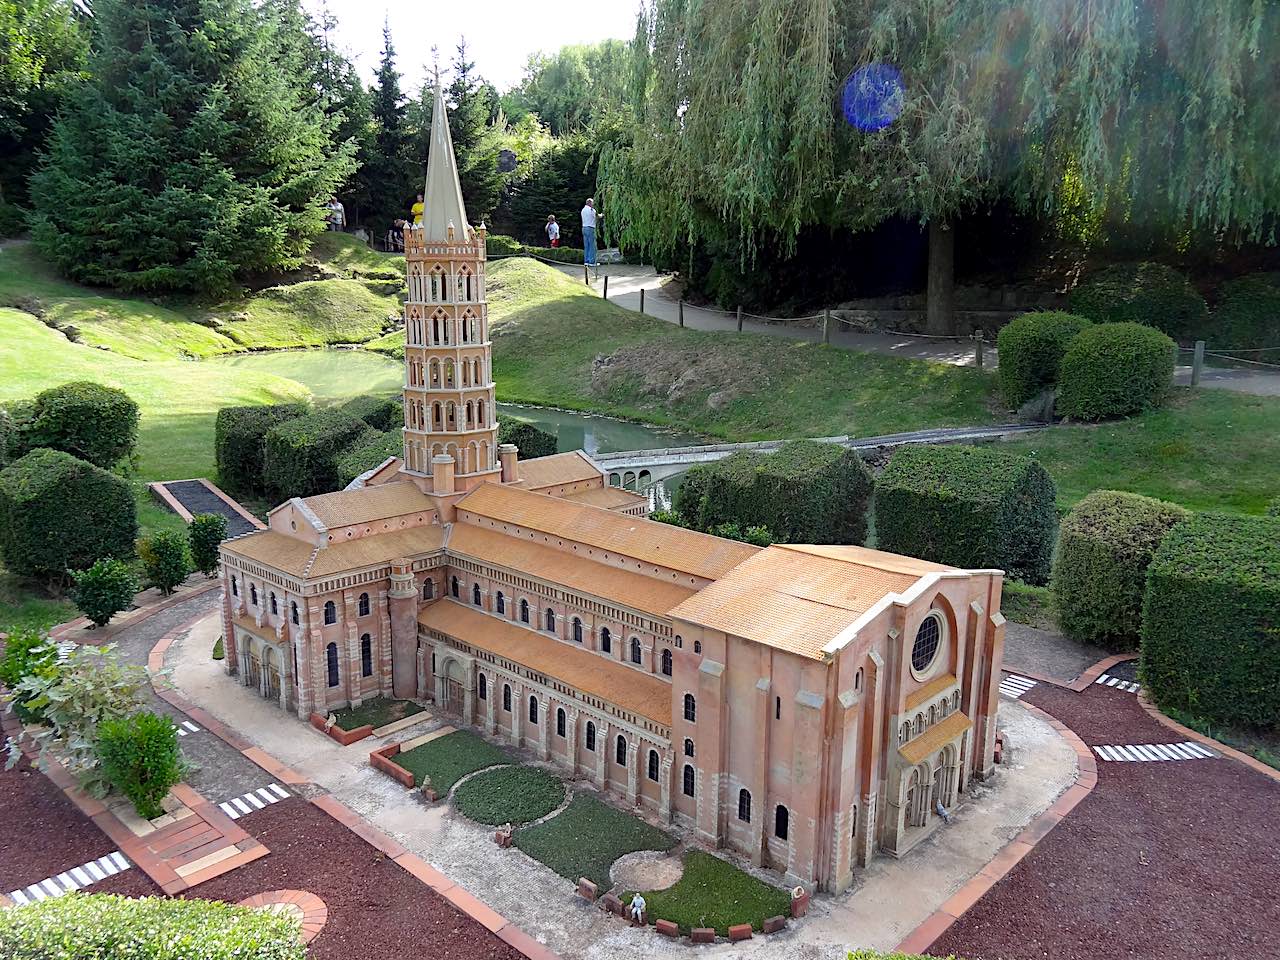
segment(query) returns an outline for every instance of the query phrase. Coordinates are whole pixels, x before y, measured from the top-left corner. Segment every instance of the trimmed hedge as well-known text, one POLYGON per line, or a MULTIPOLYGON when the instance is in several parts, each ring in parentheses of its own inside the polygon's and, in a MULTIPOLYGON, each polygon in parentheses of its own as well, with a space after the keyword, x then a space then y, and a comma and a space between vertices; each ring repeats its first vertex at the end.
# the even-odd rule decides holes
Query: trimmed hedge
POLYGON ((265 437, 274 427, 307 414, 308 408, 304 403, 225 407, 218 411, 215 426, 215 454, 219 484, 230 492, 241 494, 265 493, 264 472, 265 437))
POLYGON ((301 941, 298 920, 280 913, 261 911, 212 900, 150 897, 134 899, 108 894, 75 893, 45 899, 34 904, 0 911, 0 957, 13 958, 56 958, 60 960, 244 960, 305 960, 308 951, 301 941))
POLYGON ((44 391, 36 396, 29 412, 29 420, 21 425, 17 440, 20 454, 39 448, 59 450, 104 469, 110 469, 133 452, 137 439, 139 407, 124 391, 89 381, 73 381, 44 391))
POLYGON ((1045 389, 1054 387, 1058 382, 1060 365, 1069 343, 1080 331, 1093 323, 1086 318, 1064 312, 1046 311, 1029 313, 1017 317, 999 331, 997 342, 999 360, 998 373, 1003 395, 1009 406, 1016 409, 1037 396, 1045 389))
POLYGON ((881 549, 963 568, 1001 568, 1010 577, 1037 585, 1048 582, 1057 521, 1054 480, 1036 460, 983 447, 959 446, 909 446, 896 451, 879 479, 876 497, 877 544, 881 549))
POLYGON ((516 419, 498 416, 498 444, 511 443, 519 447, 519 457, 523 460, 553 455, 558 452, 558 440, 556 436, 532 424, 516 419))
POLYGON ((676 493, 675 508, 692 527, 706 531, 724 524, 736 524, 739 529, 763 526, 777 543, 860 544, 866 541, 867 514, 874 487, 872 476, 856 452, 838 445, 804 440, 789 442, 770 455, 744 451, 719 461, 690 468, 676 493))
POLYGON ((1233 725, 1275 728, 1280 722, 1280 521, 1271 518, 1203 513, 1174 528, 1157 551, 1149 569, 1143 613, 1140 679, 1157 704, 1209 721, 1233 725))
POLYGON ((525 256, 536 256, 548 260, 565 263, 582 264, 584 260, 584 252, 582 248, 560 247, 545 247, 526 245, 511 237, 503 235, 489 235, 486 239, 486 253, 488 257, 525 256))
POLYGON ((329 409, 293 419, 274 427, 267 433, 264 448, 264 479, 267 489, 280 499, 311 496, 340 489, 338 458, 347 451, 377 439, 377 433, 363 421, 341 410, 329 409))
POLYGON ((340 489, 346 487, 358 476, 366 471, 377 467, 389 457, 398 457, 403 455, 403 436, 400 428, 372 437, 365 442, 347 449, 337 460, 338 485, 340 489))
POLYGON ((1057 560, 1053 572, 1052 584, 1060 628, 1073 639, 1119 650, 1136 650, 1140 641, 1142 608, 1148 565, 1168 531, 1191 514, 1177 505, 1130 493, 1104 490, 1092 493, 1077 504, 1060 524, 1057 560))
POLYGON ((1159 263, 1140 262, 1114 265, 1093 274, 1072 291, 1069 301, 1071 311, 1098 323, 1134 322, 1156 328, 1175 338, 1193 338, 1205 329, 1208 319, 1207 303, 1183 273, 1159 263))
POLYGON ((1155 329, 1134 323, 1099 324, 1085 329, 1072 339, 1062 360, 1058 409, 1064 416, 1090 421, 1133 414, 1160 406, 1170 390, 1175 362, 1175 345, 1169 337, 1155 329))
POLYGON ((355 397, 341 405, 340 409, 363 421, 375 429, 381 431, 389 431, 403 426, 403 400, 397 396, 382 397, 371 395, 363 395, 355 397))
POLYGON ((137 535, 136 503, 129 484, 120 477, 67 453, 41 448, 25 455, 0 472, 0 554, 9 570, 23 576, 65 580, 71 570, 86 569, 102 558, 130 559, 134 554, 134 542, 137 535))
POLYGON ((1214 312, 1214 322, 1208 343, 1209 349, 1244 349, 1273 347, 1277 349, 1245 355, 1245 359, 1267 362, 1280 362, 1280 273, 1260 273, 1242 277, 1223 284, 1219 291, 1219 300, 1214 312))

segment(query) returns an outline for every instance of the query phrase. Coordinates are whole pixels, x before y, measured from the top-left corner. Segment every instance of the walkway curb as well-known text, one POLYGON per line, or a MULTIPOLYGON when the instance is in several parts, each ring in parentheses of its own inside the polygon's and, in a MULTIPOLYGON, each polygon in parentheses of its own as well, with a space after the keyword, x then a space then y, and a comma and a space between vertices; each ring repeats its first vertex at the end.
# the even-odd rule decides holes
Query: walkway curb
POLYGON ((214 578, 140 608, 135 616, 109 624, 97 635, 80 639, 70 635, 72 631, 89 625, 90 621, 84 616, 51 627, 49 631, 50 638, 56 640, 72 640, 78 643, 105 643, 121 631, 143 623, 152 616, 186 601, 202 595, 221 586, 221 580, 214 578))
POLYGON ((1002 672, 1024 677, 1051 686, 1076 692, 1083 692, 1096 682, 1097 678, 1119 663, 1137 659, 1140 654, 1130 653, 1110 656, 1099 661, 1087 669, 1077 678, 1068 682, 1031 671, 1004 667, 1002 672))
POLYGON ((1280 771, 1241 751, 1183 725, 1162 713, 1155 704, 1140 692, 1138 696, 1139 704, 1145 712, 1160 724, 1186 737, 1237 761, 1280 784, 1280 771))
POLYGON ((1097 784, 1097 762, 1092 752, 1076 734, 1046 711, 1029 703, 1019 701, 1024 708, 1044 720, 1068 742, 1077 754, 1078 769, 1075 784, 1069 787, 1042 813, 1027 825, 1017 836, 998 851, 991 861, 900 942, 893 952, 907 954, 922 954, 955 922, 1001 880, 1049 834, 1056 825, 1087 797, 1097 784))

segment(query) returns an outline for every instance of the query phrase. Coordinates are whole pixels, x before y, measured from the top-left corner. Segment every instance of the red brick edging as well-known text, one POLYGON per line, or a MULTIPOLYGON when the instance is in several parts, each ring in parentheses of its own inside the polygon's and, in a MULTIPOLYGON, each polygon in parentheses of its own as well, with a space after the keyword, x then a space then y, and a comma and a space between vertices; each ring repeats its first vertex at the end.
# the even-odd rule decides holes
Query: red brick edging
POLYGON ((142 608, 136 616, 114 623, 110 623, 103 629, 83 638, 69 635, 75 630, 89 626, 90 621, 84 616, 54 626, 48 631, 51 638, 57 640, 70 639, 80 643, 105 643, 122 630, 138 625, 152 616, 181 603, 204 594, 221 586, 220 580, 214 577, 187 589, 182 590, 142 608))
POLYGON ((1097 762, 1092 752, 1075 733, 1047 712, 1023 701, 1022 706, 1050 724, 1076 751, 1078 766, 1076 781, 1049 808, 1036 818, 1016 837, 1002 848, 990 862, 899 943, 894 952, 906 954, 921 954, 931 946, 945 931, 997 883, 1002 879, 1069 813, 1093 790, 1097 782, 1097 762))
POLYGON ((1202 744, 1239 762, 1273 780, 1280 782, 1280 771, 1241 751, 1185 726, 1165 715, 1141 692, 1138 696, 1138 701, 1143 710, 1160 724, 1190 739, 1202 744))
POLYGON ((311 713, 309 719, 311 726, 323 733, 343 746, 348 746, 372 735, 373 727, 370 723, 348 730, 342 728, 335 724, 326 730, 325 726, 327 718, 316 713, 311 713))
POLYGON ((327 906, 320 897, 307 891, 293 890, 277 890, 254 895, 238 902, 238 905, 254 909, 262 909, 278 904, 295 906, 302 912, 301 929, 301 939, 304 944, 309 944, 320 932, 327 921, 327 906))

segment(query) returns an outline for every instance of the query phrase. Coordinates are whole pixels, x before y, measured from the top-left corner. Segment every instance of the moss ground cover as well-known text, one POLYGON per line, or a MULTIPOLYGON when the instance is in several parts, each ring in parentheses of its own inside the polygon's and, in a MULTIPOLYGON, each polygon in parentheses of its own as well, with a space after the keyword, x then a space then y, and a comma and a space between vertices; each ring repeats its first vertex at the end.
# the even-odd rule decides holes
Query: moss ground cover
POLYGON ((456 731, 393 757, 392 761, 414 774, 416 786, 421 785, 425 776, 430 776, 432 784, 438 795, 444 796, 462 776, 496 764, 512 762, 512 758, 504 751, 468 731, 456 731))
POLYGON ((516 831, 514 841, 516 846, 572 883, 583 877, 590 879, 603 891, 612 886, 608 871, 618 857, 640 850, 670 850, 675 844, 674 837, 593 797, 579 794, 555 819, 516 831))
MULTIPOLYGON (((719 935, 727 937, 727 927, 749 922, 757 932, 766 918, 787 914, 790 906, 790 895, 788 891, 763 882, 722 859, 696 849, 684 855, 684 872, 679 881, 668 889, 643 893, 651 920, 666 919, 677 923, 684 934, 694 927, 714 927, 719 935)), ((631 894, 629 890, 622 899, 629 904, 631 894)))
POLYGON ((564 800, 565 788, 560 780, 546 771, 524 766, 509 766, 493 769, 479 774, 460 786, 452 799, 454 804, 463 815, 476 822, 489 825, 526 823, 540 818, 556 809, 564 800))
POLYGON ((424 710, 424 706, 409 700, 399 700, 381 697, 366 700, 358 707, 348 707, 334 712, 338 726, 345 730, 350 730, 366 725, 378 727, 418 713, 424 710))

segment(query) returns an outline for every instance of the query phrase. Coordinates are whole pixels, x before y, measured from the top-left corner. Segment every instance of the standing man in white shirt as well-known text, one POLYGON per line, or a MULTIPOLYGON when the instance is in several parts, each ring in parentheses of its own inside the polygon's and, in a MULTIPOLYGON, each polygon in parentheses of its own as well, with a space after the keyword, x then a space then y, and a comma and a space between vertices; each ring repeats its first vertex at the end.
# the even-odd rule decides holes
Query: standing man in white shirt
POLYGON ((328 215, 327 229, 334 231, 342 231, 346 225, 345 211, 344 206, 336 197, 332 197, 327 205, 328 215))
POLYGON ((595 267, 597 258, 596 233, 597 223, 599 218, 592 198, 587 198, 581 213, 584 250, 584 264, 595 267))

